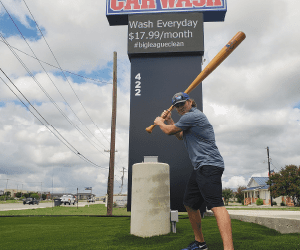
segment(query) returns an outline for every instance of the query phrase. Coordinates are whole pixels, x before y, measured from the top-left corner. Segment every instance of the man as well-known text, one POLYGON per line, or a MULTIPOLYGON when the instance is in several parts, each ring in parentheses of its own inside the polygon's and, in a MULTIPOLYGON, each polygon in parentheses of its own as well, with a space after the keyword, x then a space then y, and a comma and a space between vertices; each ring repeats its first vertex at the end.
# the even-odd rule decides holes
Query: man
POLYGON ((190 222, 194 231, 195 241, 182 250, 187 250, 208 249, 203 236, 201 224, 201 216, 199 210, 201 206, 205 202, 209 210, 212 210, 217 221, 218 226, 223 242, 224 250, 233 250, 232 234, 230 217, 224 205, 222 198, 222 184, 221 179, 224 169, 224 161, 216 145, 214 131, 206 116, 202 112, 196 108, 196 103, 185 93, 181 92, 174 95, 172 99, 172 103, 181 117, 177 123, 172 120, 170 111, 164 111, 162 116, 167 118, 156 117, 154 124, 159 126, 162 131, 168 135, 175 135, 179 140, 183 140, 188 151, 188 153, 194 169, 188 182, 184 197, 183 202, 188 213, 190 222))

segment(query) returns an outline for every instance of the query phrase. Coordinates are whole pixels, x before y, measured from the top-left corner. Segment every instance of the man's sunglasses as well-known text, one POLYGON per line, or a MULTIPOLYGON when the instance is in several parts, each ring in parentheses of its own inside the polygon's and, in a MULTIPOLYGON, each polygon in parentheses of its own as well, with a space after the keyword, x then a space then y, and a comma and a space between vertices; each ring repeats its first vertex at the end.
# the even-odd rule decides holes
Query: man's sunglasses
POLYGON ((182 102, 178 103, 174 105, 176 109, 177 108, 180 108, 185 105, 185 102, 182 102))

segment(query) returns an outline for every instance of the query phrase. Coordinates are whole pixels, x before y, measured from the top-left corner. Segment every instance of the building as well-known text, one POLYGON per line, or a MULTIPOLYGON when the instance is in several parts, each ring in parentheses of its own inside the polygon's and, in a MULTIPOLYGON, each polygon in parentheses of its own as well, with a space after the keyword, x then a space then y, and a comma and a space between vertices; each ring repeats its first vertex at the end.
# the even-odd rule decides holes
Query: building
MULTIPOLYGON (((267 181, 270 179, 267 177, 252 177, 249 182, 246 189, 243 190, 244 194, 244 205, 247 205, 256 204, 256 200, 259 199, 259 198, 263 200, 263 204, 266 205, 271 205, 270 193, 269 189, 269 185, 267 185, 267 181)), ((288 206, 294 206, 294 205, 290 198, 285 196, 281 196, 274 199, 273 197, 273 202, 276 202, 279 206, 282 202, 288 206)))
MULTIPOLYGON (((24 196, 24 194, 35 193, 37 193, 40 197, 41 192, 39 191, 31 191, 19 189, 4 189, 4 191, 0 191, 0 196, 1 196, 8 192, 9 193, 8 197, 10 197, 15 198, 17 193, 21 193, 21 196, 24 196)), ((41 193, 46 195, 46 199, 49 199, 50 197, 50 192, 43 192, 41 193)))
MULTIPOLYGON (((20 192, 22 194, 31 192, 31 191, 24 190, 20 189, 4 189, 4 194, 8 192, 10 194, 9 197, 16 197, 16 194, 20 192)), ((36 193, 34 192, 32 190, 32 193, 36 193)))
MULTIPOLYGON (((127 194, 114 194, 113 197, 113 202, 115 206, 120 207, 127 207, 127 194)), ((107 208, 108 195, 106 195, 105 201, 105 205, 107 208)))
MULTIPOLYGON (((86 200, 90 198, 93 198, 97 195, 90 193, 78 193, 78 199, 81 200, 86 200)), ((77 195, 76 193, 75 195, 77 195)))

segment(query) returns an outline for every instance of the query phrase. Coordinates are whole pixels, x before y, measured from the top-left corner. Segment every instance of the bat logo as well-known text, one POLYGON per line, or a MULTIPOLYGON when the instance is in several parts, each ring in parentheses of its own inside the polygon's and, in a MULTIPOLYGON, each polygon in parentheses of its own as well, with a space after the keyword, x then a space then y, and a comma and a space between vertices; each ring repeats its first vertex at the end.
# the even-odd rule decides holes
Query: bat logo
POLYGON ((231 42, 226 45, 227 48, 226 51, 235 49, 237 42, 236 40, 235 40, 231 42))

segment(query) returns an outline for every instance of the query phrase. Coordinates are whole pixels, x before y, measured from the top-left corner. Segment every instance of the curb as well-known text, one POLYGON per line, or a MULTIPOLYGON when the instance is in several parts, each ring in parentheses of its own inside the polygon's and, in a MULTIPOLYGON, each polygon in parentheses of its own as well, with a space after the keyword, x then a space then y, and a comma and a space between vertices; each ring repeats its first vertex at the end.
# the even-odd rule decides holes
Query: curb
MULTIPOLYGON (((300 220, 296 220, 287 218, 279 218, 261 217, 242 215, 229 214, 231 219, 239 220, 245 222, 253 223, 261 225, 277 231, 281 233, 281 234, 300 233, 300 220)), ((206 212, 206 214, 204 215, 210 216, 214 216, 212 212, 206 212)))
POLYGON ((231 217, 229 218, 234 219, 246 222, 254 223, 265 226, 269 228, 274 229, 282 234, 299 233, 300 233, 300 220, 296 220, 285 218, 279 218, 259 217, 240 215, 233 215, 233 214, 229 216, 231 217))

